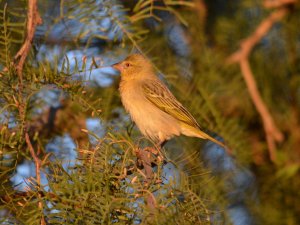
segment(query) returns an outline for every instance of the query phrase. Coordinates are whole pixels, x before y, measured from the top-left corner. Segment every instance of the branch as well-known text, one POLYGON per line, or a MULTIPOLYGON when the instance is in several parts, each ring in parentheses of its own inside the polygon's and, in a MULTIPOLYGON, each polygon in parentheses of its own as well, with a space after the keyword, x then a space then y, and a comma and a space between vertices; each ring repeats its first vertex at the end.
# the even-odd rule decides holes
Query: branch
POLYGON ((277 8, 281 7, 285 5, 291 5, 297 3, 297 0, 265 0, 263 4, 264 7, 267 8, 277 8))
POLYGON ((238 51, 234 53, 227 59, 227 63, 231 64, 234 63, 238 63, 241 59, 246 58, 247 58, 255 45, 267 34, 270 29, 274 24, 275 23, 281 20, 288 13, 288 9, 286 8, 282 8, 272 13, 271 15, 261 22, 253 34, 251 35, 241 43, 241 47, 238 51))
MULTIPOLYGON (((144 168, 145 172, 146 184, 146 188, 150 186, 149 185, 151 181, 153 178, 153 172, 152 168, 151 163, 154 162, 152 155, 158 153, 156 149, 155 151, 155 148, 148 147, 144 149, 140 149, 140 147, 136 153, 137 157, 144 168)), ((147 196, 147 204, 149 208, 149 209, 154 210, 156 206, 156 203, 155 198, 151 192, 147 190, 143 190, 151 195, 147 196)), ((156 158, 160 159, 159 156, 156 158)))
POLYGON ((207 18, 207 8, 205 2, 202 0, 194 0, 195 8, 198 16, 202 25, 204 25, 207 18))
MULTIPOLYGON (((269 31, 274 24, 275 23, 283 19, 288 12, 288 8, 282 6, 287 6, 287 4, 295 3, 297 1, 280 0, 282 1, 277 1, 277 7, 281 6, 282 7, 272 13, 265 19, 260 23, 253 34, 243 41, 242 41, 240 49, 234 53, 227 59, 227 63, 231 64, 234 63, 239 63, 243 77, 247 86, 250 96, 256 108, 262 119, 266 136, 269 152, 270 158, 273 162, 276 160, 275 149, 276 147, 275 142, 279 142, 283 141, 283 135, 279 129, 277 128, 271 115, 267 107, 263 101, 258 90, 257 85, 255 81, 254 76, 251 70, 248 58, 253 48, 269 31)), ((270 1, 265 1, 264 4, 270 8, 270 1)), ((273 0, 272 3, 276 4, 273 0)))
POLYGON ((244 58, 240 60, 240 66, 242 74, 247 86, 249 93, 254 104, 262 119, 267 140, 270 158, 273 161, 277 160, 276 159, 275 148, 275 141, 280 142, 283 140, 283 136, 281 132, 279 131, 274 122, 272 117, 263 101, 260 95, 252 72, 250 67, 248 58, 244 58))
POLYGON ((151 159, 151 153, 145 149, 139 149, 137 153, 136 154, 137 156, 144 168, 146 177, 146 182, 149 184, 151 181, 153 176, 153 172, 151 164, 152 160, 151 159))
POLYGON ((28 0, 28 4, 27 23, 27 35, 25 41, 22 46, 17 53, 14 58, 16 62, 15 65, 19 79, 19 83, 21 87, 22 85, 22 81, 23 75, 22 77, 23 66, 24 64, 31 47, 34 36, 35 30, 36 30, 36 26, 42 24, 42 20, 39 14, 37 6, 37 0, 28 0))
POLYGON ((28 147, 31 155, 34 161, 36 169, 36 179, 38 187, 38 198, 39 196, 38 206, 42 213, 41 219, 40 222, 41 225, 46 225, 46 223, 43 214, 43 204, 41 198, 42 197, 40 193, 40 189, 41 179, 40 172, 41 162, 40 160, 35 153, 34 149, 30 140, 28 133, 26 131, 25 136, 25 140, 28 147))

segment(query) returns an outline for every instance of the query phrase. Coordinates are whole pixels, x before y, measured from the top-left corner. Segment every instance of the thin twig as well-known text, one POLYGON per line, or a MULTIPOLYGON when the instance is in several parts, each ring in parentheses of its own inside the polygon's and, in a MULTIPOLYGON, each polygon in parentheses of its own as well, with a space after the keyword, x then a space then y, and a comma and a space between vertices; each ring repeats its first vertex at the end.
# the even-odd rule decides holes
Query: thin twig
POLYGON ((40 222, 41 225, 45 225, 46 224, 43 213, 43 204, 41 199, 42 197, 40 193, 41 179, 40 171, 41 165, 41 161, 37 156, 35 153, 34 149, 30 140, 28 133, 26 131, 25 136, 25 140, 35 164, 36 174, 36 178, 38 189, 38 198, 39 196, 38 206, 41 211, 42 214, 40 222))
POLYGON ((298 1, 296 0, 265 0, 263 4, 264 7, 267 8, 277 8, 282 7, 282 6, 291 4, 291 5, 296 3, 298 1))
POLYGON ((150 152, 145 150, 146 149, 139 149, 137 153, 137 157, 140 159, 145 171, 146 179, 147 183, 149 184, 152 179, 153 175, 153 171, 151 165, 151 154, 150 152))
POLYGON ((260 115, 261 115, 267 140, 270 158, 272 161, 276 161, 276 157, 275 148, 276 148, 275 141, 280 142, 283 140, 283 136, 276 126, 271 115, 270 114, 259 93, 253 74, 250 67, 248 58, 243 58, 240 62, 240 66, 244 80, 245 80, 249 93, 254 104, 256 108, 260 115))
POLYGON ((15 65, 19 79, 19 83, 21 87, 23 82, 23 77, 22 73, 24 64, 30 50, 34 36, 36 28, 36 26, 42 24, 42 20, 38 11, 37 2, 37 0, 28 0, 28 4, 27 23, 27 33, 26 38, 22 46, 17 53, 14 58, 16 62, 15 65))
POLYGON ((207 8, 205 2, 202 0, 194 0, 195 7, 194 7, 196 10, 198 16, 202 25, 204 25, 207 18, 207 8))
POLYGON ((34 36, 35 30, 36 30, 36 26, 42 23, 42 20, 39 14, 37 4, 37 0, 28 0, 27 24, 27 34, 24 43, 16 54, 14 58, 14 66, 16 69, 18 77, 18 108, 20 119, 22 122, 22 126, 24 130, 26 126, 25 122, 25 104, 23 98, 23 67, 26 59, 30 50, 34 36))
MULTIPOLYGON (((143 166, 145 171, 146 185, 145 187, 147 188, 153 178, 153 170, 151 165, 152 161, 152 151, 149 146, 149 148, 141 149, 139 148, 136 154, 138 158, 141 162, 143 166)), ((146 200, 148 205, 149 209, 154 210, 156 206, 156 202, 154 197, 153 195, 149 195, 146 200)), ((145 189, 144 191, 146 191, 145 189)))
MULTIPOLYGON (((279 21, 283 19, 285 15, 289 12, 287 7, 282 7, 272 13, 265 19, 259 24, 254 33, 242 42, 239 50, 231 55, 226 62, 230 64, 235 63, 239 63, 243 77, 247 86, 251 98, 254 104, 262 119, 266 136, 269 152, 270 158, 272 161, 276 161, 276 156, 275 151, 276 147, 275 142, 283 142, 283 135, 280 130, 276 126, 272 117, 266 105, 263 101, 257 87, 249 62, 248 58, 253 48, 269 31, 274 24, 279 21)), ((282 0, 280 6, 285 6, 283 2, 288 5, 293 2, 282 0)), ((267 2, 265 0, 265 5, 267 2)))
POLYGON ((274 24, 275 23, 281 20, 288 13, 288 9, 286 8, 282 8, 278 10, 277 10, 270 14, 270 16, 265 19, 259 24, 254 33, 253 33, 246 39, 241 43, 241 47, 238 51, 234 53, 227 59, 227 63, 231 64, 239 62, 242 58, 247 58, 255 45, 267 34, 270 29, 274 24))

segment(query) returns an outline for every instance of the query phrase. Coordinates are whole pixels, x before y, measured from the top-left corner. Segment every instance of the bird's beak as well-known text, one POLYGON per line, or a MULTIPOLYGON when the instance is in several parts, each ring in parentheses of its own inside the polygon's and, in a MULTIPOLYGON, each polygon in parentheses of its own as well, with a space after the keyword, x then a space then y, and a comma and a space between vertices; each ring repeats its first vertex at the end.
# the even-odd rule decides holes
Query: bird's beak
POLYGON ((112 67, 117 70, 120 71, 121 71, 122 67, 121 63, 119 62, 120 63, 113 64, 112 67))

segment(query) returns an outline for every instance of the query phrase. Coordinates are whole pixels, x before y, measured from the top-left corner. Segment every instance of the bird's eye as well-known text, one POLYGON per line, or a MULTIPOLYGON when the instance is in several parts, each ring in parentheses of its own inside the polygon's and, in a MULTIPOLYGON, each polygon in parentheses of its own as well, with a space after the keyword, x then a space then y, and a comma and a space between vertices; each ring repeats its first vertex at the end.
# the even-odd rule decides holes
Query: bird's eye
POLYGON ((130 63, 126 63, 125 66, 127 69, 130 65, 130 63))

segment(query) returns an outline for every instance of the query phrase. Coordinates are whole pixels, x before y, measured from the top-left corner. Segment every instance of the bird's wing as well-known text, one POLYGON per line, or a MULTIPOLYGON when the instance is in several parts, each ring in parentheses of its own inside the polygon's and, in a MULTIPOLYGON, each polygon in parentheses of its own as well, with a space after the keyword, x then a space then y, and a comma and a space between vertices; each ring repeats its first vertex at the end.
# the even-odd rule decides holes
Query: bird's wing
POLYGON ((157 107, 163 111, 170 115, 176 119, 184 123, 196 128, 200 128, 200 127, 197 122, 189 112, 182 105, 173 95, 164 84, 157 80, 147 80, 143 85, 143 90, 145 95, 147 99, 157 107))

